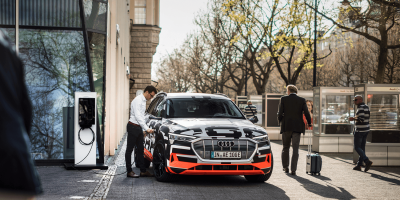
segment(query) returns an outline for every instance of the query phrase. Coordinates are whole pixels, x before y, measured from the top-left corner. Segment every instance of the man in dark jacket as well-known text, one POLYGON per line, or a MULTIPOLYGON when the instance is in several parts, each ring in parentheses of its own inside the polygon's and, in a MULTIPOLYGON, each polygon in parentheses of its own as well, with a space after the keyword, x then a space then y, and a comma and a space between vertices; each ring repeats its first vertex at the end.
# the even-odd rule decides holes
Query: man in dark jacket
POLYGON ((2 31, 0 29, 0 138, 0 152, 2 152, 2 157, 0 160, 0 170, 2 173, 0 180, 0 199, 22 199, 31 197, 38 194, 42 193, 42 189, 41 184, 30 154, 30 141, 29 137, 32 118, 32 109, 30 100, 25 83, 23 64, 11 47, 11 45, 6 39, 2 31))
POLYGON ((278 120, 281 126, 281 130, 283 146, 282 155, 282 161, 283 169, 287 174, 289 171, 289 156, 290 144, 292 143, 293 152, 292 156, 291 167, 291 174, 296 175, 297 164, 298 160, 298 153, 300 138, 301 133, 305 134, 305 125, 303 121, 303 112, 305 116, 310 128, 311 126, 311 118, 304 98, 297 96, 297 90, 296 86, 292 85, 287 85, 287 96, 283 96, 281 99, 278 112, 278 120))

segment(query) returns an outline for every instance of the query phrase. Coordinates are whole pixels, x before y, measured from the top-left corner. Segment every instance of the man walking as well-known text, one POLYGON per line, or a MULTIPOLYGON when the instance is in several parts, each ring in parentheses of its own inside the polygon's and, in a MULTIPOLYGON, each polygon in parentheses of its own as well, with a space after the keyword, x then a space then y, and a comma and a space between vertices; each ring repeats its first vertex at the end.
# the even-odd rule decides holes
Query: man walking
POLYGON ((250 100, 248 100, 247 104, 248 104, 245 108, 245 114, 247 119, 249 119, 255 116, 256 116, 257 112, 257 110, 256 106, 252 105, 252 101, 250 100))
POLYGON ((357 104, 357 111, 355 117, 350 117, 349 120, 352 121, 356 121, 355 125, 354 136, 354 148, 359 155, 359 159, 356 166, 352 169, 354 170, 361 171, 361 167, 364 161, 365 165, 365 173, 369 170, 373 163, 368 158, 365 153, 365 151, 366 139, 370 129, 369 123, 370 113, 369 108, 363 101, 363 99, 361 95, 356 95, 353 101, 356 106, 357 104))
POLYGON ((303 112, 305 116, 309 127, 312 127, 310 114, 307 107, 306 101, 304 98, 297 96, 297 87, 293 85, 287 85, 287 96, 283 96, 281 99, 278 112, 278 120, 281 125, 282 143, 283 141, 282 159, 283 171, 288 174, 289 170, 289 156, 290 144, 292 143, 293 152, 292 156, 291 165, 291 174, 296 175, 297 164, 299 155, 298 153, 301 133, 305 134, 305 125, 303 121, 303 112))
POLYGON ((127 177, 138 178, 139 176, 132 171, 132 167, 131 158, 132 152, 135 146, 137 146, 137 165, 140 169, 140 177, 149 177, 154 176, 146 170, 144 163, 144 139, 143 130, 146 130, 147 133, 153 133, 153 130, 149 128, 146 124, 144 116, 146 107, 146 102, 154 97, 157 92, 156 88, 153 86, 147 86, 145 89, 143 94, 137 96, 131 103, 130 118, 127 125, 128 136, 127 137, 127 144, 125 156, 127 175, 127 177))

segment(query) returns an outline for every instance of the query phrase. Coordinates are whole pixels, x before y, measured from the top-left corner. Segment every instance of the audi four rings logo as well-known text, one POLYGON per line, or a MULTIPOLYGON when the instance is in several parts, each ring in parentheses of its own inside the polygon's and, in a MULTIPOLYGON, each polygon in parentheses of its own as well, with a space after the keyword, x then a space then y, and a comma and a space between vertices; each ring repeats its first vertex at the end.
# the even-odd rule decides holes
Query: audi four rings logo
POLYGON ((221 147, 233 147, 234 145, 234 141, 223 140, 219 140, 218 142, 218 146, 221 147))

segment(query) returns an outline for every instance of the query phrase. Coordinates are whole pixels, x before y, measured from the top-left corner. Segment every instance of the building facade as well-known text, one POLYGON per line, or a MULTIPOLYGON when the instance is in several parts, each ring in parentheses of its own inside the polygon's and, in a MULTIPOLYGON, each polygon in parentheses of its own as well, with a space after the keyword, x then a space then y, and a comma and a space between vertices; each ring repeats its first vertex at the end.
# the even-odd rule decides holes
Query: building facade
POLYGON ((119 0, 0 0, 0 29, 9 36, 25 66, 25 76, 26 82, 33 107, 33 116, 31 136, 32 146, 31 154, 38 164, 73 162, 74 156, 74 121, 73 116, 75 92, 97 92, 97 142, 96 146, 97 162, 104 163, 104 156, 113 155, 126 130, 126 124, 129 118, 129 104, 137 90, 151 83, 150 75, 152 56, 158 43, 158 35, 160 31, 158 24, 159 1, 119 0))

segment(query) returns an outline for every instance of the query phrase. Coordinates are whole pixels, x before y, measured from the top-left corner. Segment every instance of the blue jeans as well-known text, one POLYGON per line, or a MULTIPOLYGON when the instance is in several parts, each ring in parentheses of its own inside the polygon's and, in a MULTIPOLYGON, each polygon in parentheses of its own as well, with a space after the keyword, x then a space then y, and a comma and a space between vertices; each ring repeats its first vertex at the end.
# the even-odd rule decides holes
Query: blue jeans
POLYGON ((357 163, 357 166, 361 166, 362 165, 364 161, 368 160, 368 158, 365 153, 365 151, 366 139, 369 132, 359 132, 355 131, 354 134, 354 148, 359 155, 359 159, 357 163))

